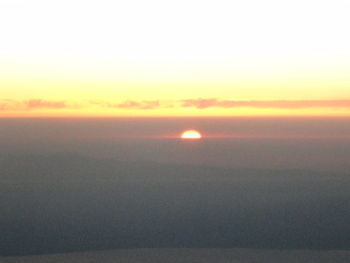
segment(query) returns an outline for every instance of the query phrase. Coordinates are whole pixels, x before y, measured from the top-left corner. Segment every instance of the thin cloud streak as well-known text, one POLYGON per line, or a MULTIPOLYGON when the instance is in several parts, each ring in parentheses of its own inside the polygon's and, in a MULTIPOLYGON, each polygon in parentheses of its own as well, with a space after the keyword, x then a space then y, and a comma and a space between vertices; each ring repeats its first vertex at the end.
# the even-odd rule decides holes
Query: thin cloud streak
POLYGON ((38 99, 33 99, 24 102, 25 107, 30 110, 33 109, 43 108, 48 109, 63 109, 68 107, 68 105, 63 101, 49 101, 38 99))
POLYGON ((146 110, 150 110, 162 108, 173 108, 174 106, 174 102, 155 100, 144 100, 140 101, 130 100, 126 100, 126 101, 119 103, 113 103, 102 101, 90 101, 87 103, 101 108, 123 109, 127 109, 146 110))
POLYGON ((316 108, 339 109, 346 109, 350 110, 350 100, 252 100, 248 101, 232 100, 222 100, 215 98, 196 98, 198 99, 168 100, 142 100, 138 101, 134 100, 127 100, 119 103, 115 103, 104 101, 90 101, 72 102, 60 100, 47 100, 41 99, 19 100, 12 100, 8 99, 0 100, 0 111, 5 112, 45 110, 43 109, 60 111, 58 110, 70 109, 74 110, 79 109, 83 109, 96 108, 96 110, 100 109, 141 110, 151 110, 176 108, 181 109, 192 108, 200 110, 215 108, 227 109, 240 108, 247 108, 291 110, 316 108))
POLYGON ((159 100, 147 101, 138 101, 129 100, 122 103, 114 105, 113 109, 114 108, 127 109, 136 109, 147 110, 161 108, 162 106, 160 101, 159 100))
POLYGON ((183 100, 181 106, 184 107, 193 107, 199 109, 204 109, 216 107, 217 108, 237 108, 241 107, 258 108, 265 108, 288 109, 292 109, 315 108, 350 108, 350 100, 287 100, 277 100, 255 101, 246 101, 224 100, 219 100, 214 98, 206 99, 189 99, 183 100))
POLYGON ((38 99, 31 99, 29 100, 20 101, 12 100, 4 100, 0 101, 0 111, 27 111, 43 109, 50 109, 57 110, 71 108, 75 108, 67 103, 68 102, 62 101, 54 101, 38 99))

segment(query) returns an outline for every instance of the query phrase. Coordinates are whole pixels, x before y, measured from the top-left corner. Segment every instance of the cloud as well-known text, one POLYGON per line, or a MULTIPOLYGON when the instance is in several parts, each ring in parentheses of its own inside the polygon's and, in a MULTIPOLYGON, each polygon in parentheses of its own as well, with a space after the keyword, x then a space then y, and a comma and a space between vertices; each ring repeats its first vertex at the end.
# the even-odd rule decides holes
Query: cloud
POLYGON ((146 109, 169 108, 176 106, 179 108, 187 108, 191 107, 199 109, 218 108, 237 108, 241 107, 260 108, 292 109, 315 108, 350 108, 350 100, 260 100, 243 101, 233 100, 222 100, 215 98, 200 98, 196 99, 187 99, 176 101, 169 103, 157 100, 149 101, 139 101, 129 100, 119 104, 114 105, 108 104, 104 104, 114 108, 129 109, 146 109))
POLYGON ((29 110, 34 109, 39 109, 43 108, 48 109, 61 109, 66 108, 68 107, 65 101, 50 101, 38 99, 33 99, 24 102, 25 107, 29 110))
POLYGON ((161 108, 162 106, 160 101, 158 100, 141 101, 137 102, 139 101, 128 100, 120 104, 117 104, 113 106, 114 108, 131 109, 141 109, 145 110, 152 109, 161 108))
POLYGON ((127 100, 123 102, 116 103, 105 101, 97 101, 93 100, 82 102, 77 102, 58 100, 30 99, 28 100, 12 100, 8 99, 0 100, 0 111, 32 111, 45 109, 50 110, 77 109, 96 107, 96 110, 109 109, 120 109, 149 110, 159 109, 180 108, 193 108, 201 110, 203 109, 218 108, 226 109, 235 108, 256 108, 265 109, 269 108, 280 109, 306 109, 310 108, 345 109, 350 109, 350 100, 277 100, 251 100, 247 101, 233 100, 224 100, 216 98, 195 98, 197 99, 169 100, 127 100))
POLYGON ((33 99, 20 101, 14 100, 7 100, 9 99, 0 101, 0 111, 27 111, 43 109, 61 109, 72 108, 73 106, 67 104, 67 102, 63 101, 54 101, 38 99, 33 99))
POLYGON ((7 104, 3 103, 0 103, 0 111, 5 111, 7 108, 7 104))
POLYGON ((292 109, 315 108, 350 108, 350 100, 267 100, 257 101, 259 100, 252 101, 221 100, 214 98, 204 99, 200 98, 198 99, 190 99, 182 100, 181 107, 193 107, 199 109, 205 109, 214 107, 221 108, 235 108, 239 107, 262 108, 292 109))

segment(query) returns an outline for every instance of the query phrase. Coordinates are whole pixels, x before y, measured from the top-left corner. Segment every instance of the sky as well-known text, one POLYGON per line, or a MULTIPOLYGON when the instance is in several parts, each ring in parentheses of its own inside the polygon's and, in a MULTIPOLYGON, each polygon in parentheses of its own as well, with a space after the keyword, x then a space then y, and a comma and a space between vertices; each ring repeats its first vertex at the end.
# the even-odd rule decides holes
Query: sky
POLYGON ((283 1, 271 0, 225 1, 202 1, 192 0, 168 1, 152 0, 148 1, 74 0, 51 1, 35 0, 0 0, 0 117, 36 117, 40 116, 59 117, 92 116, 96 117, 113 116, 119 117, 134 116, 319 116, 350 116, 350 37, 348 33, 350 2, 346 0, 305 0, 283 1))
MULTIPOLYGON (((106 249, 158 247, 235 247, 239 248, 349 250, 350 222, 350 162, 350 33, 350 0, 304 0, 282 1, 176 0, 121 1, 107 0, 0 0, 0 226, 0 257, 39 254, 106 249), (200 140, 182 140, 180 134, 189 129, 198 130, 204 137, 200 140)), ((344 262, 349 252, 331 252, 333 259, 327 260, 329 252, 317 252, 319 256, 302 251, 300 258, 326 262, 344 262)), ((275 262, 286 262, 294 256, 276 254, 279 258, 275 262)), ((260 260, 259 252, 251 251, 250 255, 260 260)))

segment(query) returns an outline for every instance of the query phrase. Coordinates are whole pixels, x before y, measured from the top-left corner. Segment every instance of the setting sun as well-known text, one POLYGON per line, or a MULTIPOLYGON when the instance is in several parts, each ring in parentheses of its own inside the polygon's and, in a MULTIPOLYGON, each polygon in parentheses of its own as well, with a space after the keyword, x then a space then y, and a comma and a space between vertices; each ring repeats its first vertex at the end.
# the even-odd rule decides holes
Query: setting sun
POLYGON ((202 137, 202 136, 198 131, 194 130, 186 130, 188 131, 184 131, 181 135, 181 138, 184 139, 201 139, 202 137))

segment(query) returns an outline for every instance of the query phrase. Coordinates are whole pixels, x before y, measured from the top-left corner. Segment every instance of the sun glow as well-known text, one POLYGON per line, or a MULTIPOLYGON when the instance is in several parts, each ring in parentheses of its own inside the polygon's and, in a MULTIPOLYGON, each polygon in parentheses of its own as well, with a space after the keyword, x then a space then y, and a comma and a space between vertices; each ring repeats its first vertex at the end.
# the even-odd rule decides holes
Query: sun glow
POLYGON ((0 117, 150 117, 267 116, 350 116, 350 73, 350 34, 346 34, 350 20, 350 1, 344 0, 323 1, 315 0, 282 1, 278 0, 217 1, 184 0, 174 1, 152 0, 147 1, 137 0, 124 1, 104 0, 62 0, 58 1, 36 0, 0 0, 0 24, 8 26, 1 28, 0 61, 0 117))
POLYGON ((202 136, 198 131, 194 130, 186 130, 188 131, 184 131, 181 135, 181 139, 195 139, 193 140, 201 139, 202 137, 202 136))

